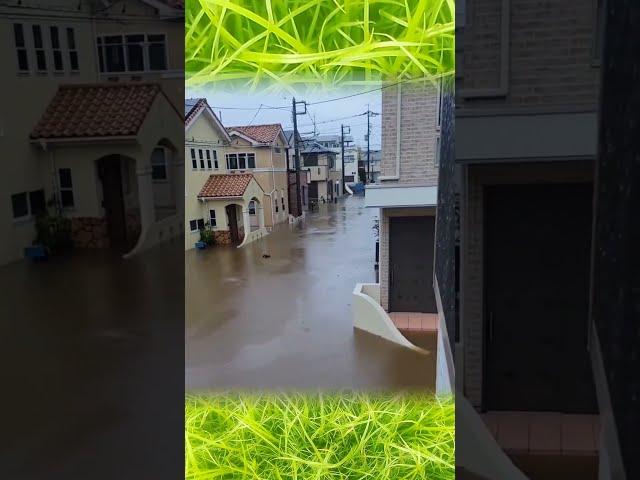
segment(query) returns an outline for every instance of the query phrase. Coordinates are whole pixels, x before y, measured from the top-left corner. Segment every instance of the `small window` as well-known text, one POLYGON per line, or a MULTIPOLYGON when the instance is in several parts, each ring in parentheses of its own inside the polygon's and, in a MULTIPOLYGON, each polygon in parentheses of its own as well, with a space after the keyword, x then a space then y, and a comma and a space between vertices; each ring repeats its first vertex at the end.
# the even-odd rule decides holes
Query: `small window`
POLYGON ((211 156, 210 150, 206 150, 206 154, 207 166, 208 169, 212 169, 212 165, 211 156))
POLYGON ((121 35, 114 35, 110 36, 106 36, 100 39, 99 44, 103 43, 104 67, 104 72, 123 72, 126 70, 124 54, 124 47, 122 37, 121 35))
POLYGON ((15 43, 18 65, 18 69, 23 72, 29 72, 28 55, 26 47, 23 26, 22 24, 17 24, 17 23, 13 25, 14 29, 14 35, 15 43))
POLYGON ((145 70, 144 65, 144 35, 126 35, 125 40, 125 44, 127 60, 127 70, 130 72, 140 72, 145 70))
POLYGON ((283 212, 285 211, 285 204, 284 197, 281 197, 281 204, 283 212))
POLYGON ((274 198, 274 202, 275 212, 277 213, 279 212, 279 208, 277 200, 277 198, 274 198))
POLYGON ((74 28, 69 27, 66 29, 67 33, 67 45, 71 70, 76 73, 79 69, 79 65, 78 54, 75 39, 75 33, 74 28))
POLYGON ((255 154, 251 153, 247 154, 247 167, 251 169, 254 169, 255 167, 255 154))
POLYGON ((43 189, 29 192, 29 200, 31 215, 38 216, 46 213, 46 207, 45 194, 43 189))
POLYGON ((217 156, 217 151, 215 150, 213 150, 214 167, 216 169, 220 168, 219 167, 217 156))
POLYGON ((227 169, 232 170, 234 170, 238 168, 237 155, 235 154, 227 154, 227 169))
POLYGON ((194 170, 198 168, 198 163, 196 157, 196 152, 194 148, 191 148, 190 151, 191 153, 192 167, 194 170))
POLYGON ((44 48, 44 44, 43 42, 42 31, 40 25, 32 25, 33 41, 35 53, 36 62, 37 70, 40 72, 47 72, 46 55, 44 48))
POLYGON ((63 57, 60 42, 58 27, 54 26, 50 26, 50 36, 54 67, 55 72, 61 72, 64 70, 63 61, 63 57))
POLYGON ((321 173, 321 168, 318 168, 318 175, 322 174, 321 173))
POLYGON ((198 230, 204 230, 205 226, 204 218, 203 220, 202 218, 197 220, 197 226, 198 230))
POLYGON ((153 71, 165 70, 167 69, 166 48, 166 42, 165 35, 162 34, 158 35, 147 35, 148 45, 149 69, 153 71))
POLYGON ((242 170, 246 169, 246 154, 242 153, 241 153, 239 154, 238 155, 238 168, 242 170))
POLYGON ((59 171, 60 193, 61 205, 65 208, 69 208, 74 206, 74 200, 72 180, 71 169, 67 168, 60 168, 59 171))
POLYGON ((26 192, 21 192, 23 193, 14 194, 11 196, 13 212, 13 218, 18 219, 23 217, 27 217, 29 214, 28 201, 26 192))
POLYGON ((255 215, 256 213, 256 204, 254 200, 250 201, 248 209, 250 215, 255 215))
POLYGON ((281 148, 278 146, 276 146, 275 149, 275 153, 281 153, 281 148))
POLYGON ((217 224, 216 219, 216 211, 213 209, 211 209, 210 212, 210 226, 212 227, 216 227, 217 224))
POLYGON ((152 180, 160 181, 167 180, 166 152, 165 148, 159 147, 153 150, 151 158, 152 174, 152 180))
POLYGON ((192 233, 197 232, 198 230, 197 220, 191 220, 189 221, 190 231, 192 233))
POLYGON ((203 150, 201 149, 198 150, 198 155, 200 162, 200 167, 201 169, 205 169, 205 163, 204 161, 203 150))

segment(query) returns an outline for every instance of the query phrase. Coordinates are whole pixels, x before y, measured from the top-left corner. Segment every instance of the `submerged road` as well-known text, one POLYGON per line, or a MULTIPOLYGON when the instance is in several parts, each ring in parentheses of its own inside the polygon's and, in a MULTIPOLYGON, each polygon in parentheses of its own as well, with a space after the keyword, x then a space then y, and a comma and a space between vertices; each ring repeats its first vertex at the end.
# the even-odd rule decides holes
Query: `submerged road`
POLYGON ((308 215, 303 225, 279 225, 270 235, 243 248, 217 247, 201 251, 189 250, 185 255, 186 299, 186 326, 185 379, 187 391, 230 389, 364 389, 368 390, 411 389, 433 390, 435 382, 435 337, 432 341, 433 354, 426 356, 352 328, 352 290, 357 282, 375 282, 374 257, 375 241, 373 227, 376 211, 364 207, 363 197, 349 197, 334 205, 322 205, 319 212, 308 215))

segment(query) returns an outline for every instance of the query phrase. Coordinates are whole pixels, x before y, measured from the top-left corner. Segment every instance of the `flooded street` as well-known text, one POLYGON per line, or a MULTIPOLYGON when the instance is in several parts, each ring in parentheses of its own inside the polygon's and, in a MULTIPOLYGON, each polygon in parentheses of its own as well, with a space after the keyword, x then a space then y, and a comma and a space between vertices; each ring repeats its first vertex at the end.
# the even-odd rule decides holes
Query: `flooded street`
POLYGON ((42 263, 21 261, 0 268, 0 288, 3 292, 0 304, 0 376, 3 385, 12 385, 3 394, 0 401, 3 434, 0 439, 0 479, 99 479, 182 478, 182 440, 184 434, 183 329, 184 281, 182 240, 176 240, 129 260, 111 252, 74 250, 69 256, 53 257, 42 263))
POLYGON ((426 356, 352 328, 352 292, 357 282, 375 282, 374 258, 375 241, 373 227, 376 210, 364 208, 364 197, 349 197, 334 205, 321 205, 320 211, 307 216, 304 224, 297 226, 281 225, 265 238, 243 248, 217 247, 201 251, 189 250, 185 258, 186 293, 186 387, 188 391, 237 388, 302 389, 399 389, 406 388, 433 389, 435 378, 435 337, 429 340, 433 354, 426 356))

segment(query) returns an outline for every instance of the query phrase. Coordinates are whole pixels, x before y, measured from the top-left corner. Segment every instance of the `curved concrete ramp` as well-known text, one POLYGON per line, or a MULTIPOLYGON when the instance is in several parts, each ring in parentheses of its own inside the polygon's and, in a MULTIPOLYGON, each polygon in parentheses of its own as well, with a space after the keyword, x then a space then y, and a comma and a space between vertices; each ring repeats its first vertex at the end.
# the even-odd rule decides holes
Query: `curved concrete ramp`
POLYGON ((368 332, 381 337, 398 344, 424 354, 432 353, 415 345, 405 338, 395 325, 389 316, 379 304, 379 284, 368 284, 358 283, 353 291, 353 323, 354 327, 368 332))
POLYGON ((123 255, 123 258, 128 259, 157 245, 164 242, 178 237, 183 233, 184 221, 183 216, 176 214, 165 218, 159 221, 153 223, 147 228, 142 230, 137 242, 133 249, 127 253, 123 255))
POLYGON ((348 184, 345 183, 344 188, 347 193, 351 195, 353 195, 354 192, 353 191, 348 184))

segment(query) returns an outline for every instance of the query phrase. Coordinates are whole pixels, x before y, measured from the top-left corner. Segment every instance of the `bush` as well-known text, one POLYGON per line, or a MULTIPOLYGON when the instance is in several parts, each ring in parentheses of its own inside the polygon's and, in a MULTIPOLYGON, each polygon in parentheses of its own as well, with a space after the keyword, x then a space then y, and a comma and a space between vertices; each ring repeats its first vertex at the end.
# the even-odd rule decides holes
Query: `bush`
POLYGON ((72 246, 71 233, 71 220, 61 216, 52 216, 47 214, 38 217, 36 221, 36 230, 37 232, 36 243, 44 246, 49 253, 56 253, 68 249, 72 246))
POLYGON ((214 233, 212 230, 204 229, 200 231, 200 241, 204 242, 206 245, 210 246, 215 244, 215 240, 214 233))

